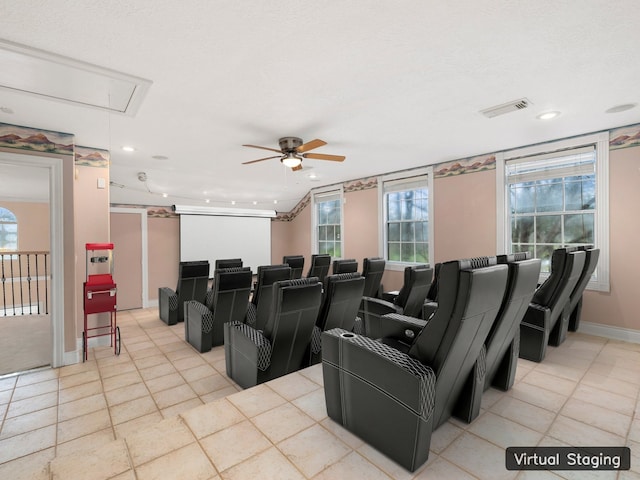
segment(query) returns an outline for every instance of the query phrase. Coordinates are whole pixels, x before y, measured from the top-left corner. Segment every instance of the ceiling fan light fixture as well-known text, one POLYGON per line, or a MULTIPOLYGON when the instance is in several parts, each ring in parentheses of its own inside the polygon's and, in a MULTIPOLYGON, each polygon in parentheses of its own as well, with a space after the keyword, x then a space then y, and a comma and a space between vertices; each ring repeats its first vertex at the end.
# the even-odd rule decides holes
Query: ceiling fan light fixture
POLYGON ((299 166, 302 162, 302 158, 301 158, 297 156, 292 152, 288 152, 281 160, 282 163, 286 166, 290 168, 293 168, 299 166))

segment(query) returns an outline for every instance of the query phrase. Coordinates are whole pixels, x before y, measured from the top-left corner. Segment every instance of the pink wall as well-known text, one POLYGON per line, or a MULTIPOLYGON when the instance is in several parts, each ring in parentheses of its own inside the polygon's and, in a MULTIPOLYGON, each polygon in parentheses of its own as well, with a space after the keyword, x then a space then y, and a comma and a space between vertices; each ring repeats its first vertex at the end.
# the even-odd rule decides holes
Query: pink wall
POLYGON ((377 187, 363 190, 344 193, 344 220, 345 224, 344 241, 344 258, 353 258, 357 260, 361 271, 363 258, 379 256, 379 241, 378 196, 377 187))
POLYGON ((0 201, 0 206, 8 209, 16 215, 18 223, 18 250, 29 251, 49 251, 50 245, 50 220, 49 203, 21 202, 16 202, 0 201))
POLYGON ((637 244, 640 233, 640 216, 637 211, 640 204, 640 147, 611 150, 609 157, 610 193, 610 293, 587 291, 583 297, 584 302, 582 320, 590 322, 636 330, 640 330, 640 318, 638 314, 637 298, 640 284, 640 249, 637 244))
POLYGON ((147 221, 148 235, 148 294, 150 300, 158 300, 158 287, 167 287, 175 289, 177 284, 178 275, 179 253, 179 217, 148 217, 147 221))

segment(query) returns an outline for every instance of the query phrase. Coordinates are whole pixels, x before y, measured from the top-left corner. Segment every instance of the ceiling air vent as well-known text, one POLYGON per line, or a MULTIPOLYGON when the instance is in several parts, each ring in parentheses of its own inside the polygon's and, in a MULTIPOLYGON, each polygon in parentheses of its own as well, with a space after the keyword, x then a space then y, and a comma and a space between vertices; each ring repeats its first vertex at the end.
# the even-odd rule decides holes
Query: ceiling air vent
POLYGON ((491 118, 511 112, 525 109, 529 107, 532 103, 526 98, 522 98, 503 104, 485 109, 479 112, 489 118, 491 118))

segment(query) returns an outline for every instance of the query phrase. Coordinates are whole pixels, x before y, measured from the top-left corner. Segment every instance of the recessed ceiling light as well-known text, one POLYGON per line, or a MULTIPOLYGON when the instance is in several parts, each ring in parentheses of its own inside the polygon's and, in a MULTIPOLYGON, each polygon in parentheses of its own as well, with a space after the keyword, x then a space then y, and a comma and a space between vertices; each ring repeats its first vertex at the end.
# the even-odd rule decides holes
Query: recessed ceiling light
POLYGON ((254 204, 252 205, 257 205, 258 202, 256 201, 251 202, 254 204))
POLYGON ((551 112, 546 112, 538 115, 536 118, 542 120, 549 120, 555 118, 560 115, 560 112, 556 111, 549 111, 551 112))
POLYGON ((162 195, 165 199, 166 197, 167 199, 168 195, 167 193, 163 193, 162 195))
POLYGON ((276 199, 272 202, 275 204, 279 203, 278 202, 278 200, 276 199))
POLYGON ((14 112, 11 108, 3 106, 1 108, 0 106, 0 111, 7 114, 13 114, 14 112))
POLYGON ((205 199, 205 203, 210 203, 210 199, 205 199))
POLYGON ((234 200, 230 202, 232 203, 230 204, 235 205, 236 203, 236 201, 234 200))
POLYGON ((314 173, 310 173, 308 176, 308 178, 312 179, 316 179, 317 177, 318 176, 314 173))
POLYGON ((122 149, 124 151, 130 152, 134 152, 135 150, 135 148, 131 146, 123 146, 122 149))
POLYGON ((617 113, 629 110, 636 107, 638 105, 635 103, 630 103, 626 104, 623 104, 612 107, 606 110, 605 113, 617 113))

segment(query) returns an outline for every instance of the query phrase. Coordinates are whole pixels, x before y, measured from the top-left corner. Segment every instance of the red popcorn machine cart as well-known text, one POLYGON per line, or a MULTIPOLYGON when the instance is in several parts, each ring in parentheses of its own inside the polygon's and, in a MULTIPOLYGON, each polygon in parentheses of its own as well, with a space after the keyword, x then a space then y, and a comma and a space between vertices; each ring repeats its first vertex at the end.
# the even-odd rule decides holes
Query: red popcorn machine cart
POLYGON ((120 332, 117 322, 116 314, 117 306, 116 298, 117 288, 113 279, 114 259, 113 251, 114 247, 113 243, 86 243, 86 280, 83 285, 84 322, 83 341, 83 362, 88 359, 88 338, 110 335, 110 346, 114 347, 115 355, 120 355, 120 332), (88 327, 88 314, 109 313, 110 320, 109 324, 88 327), (108 269, 109 273, 101 273, 89 274, 90 270, 104 271, 108 269))

